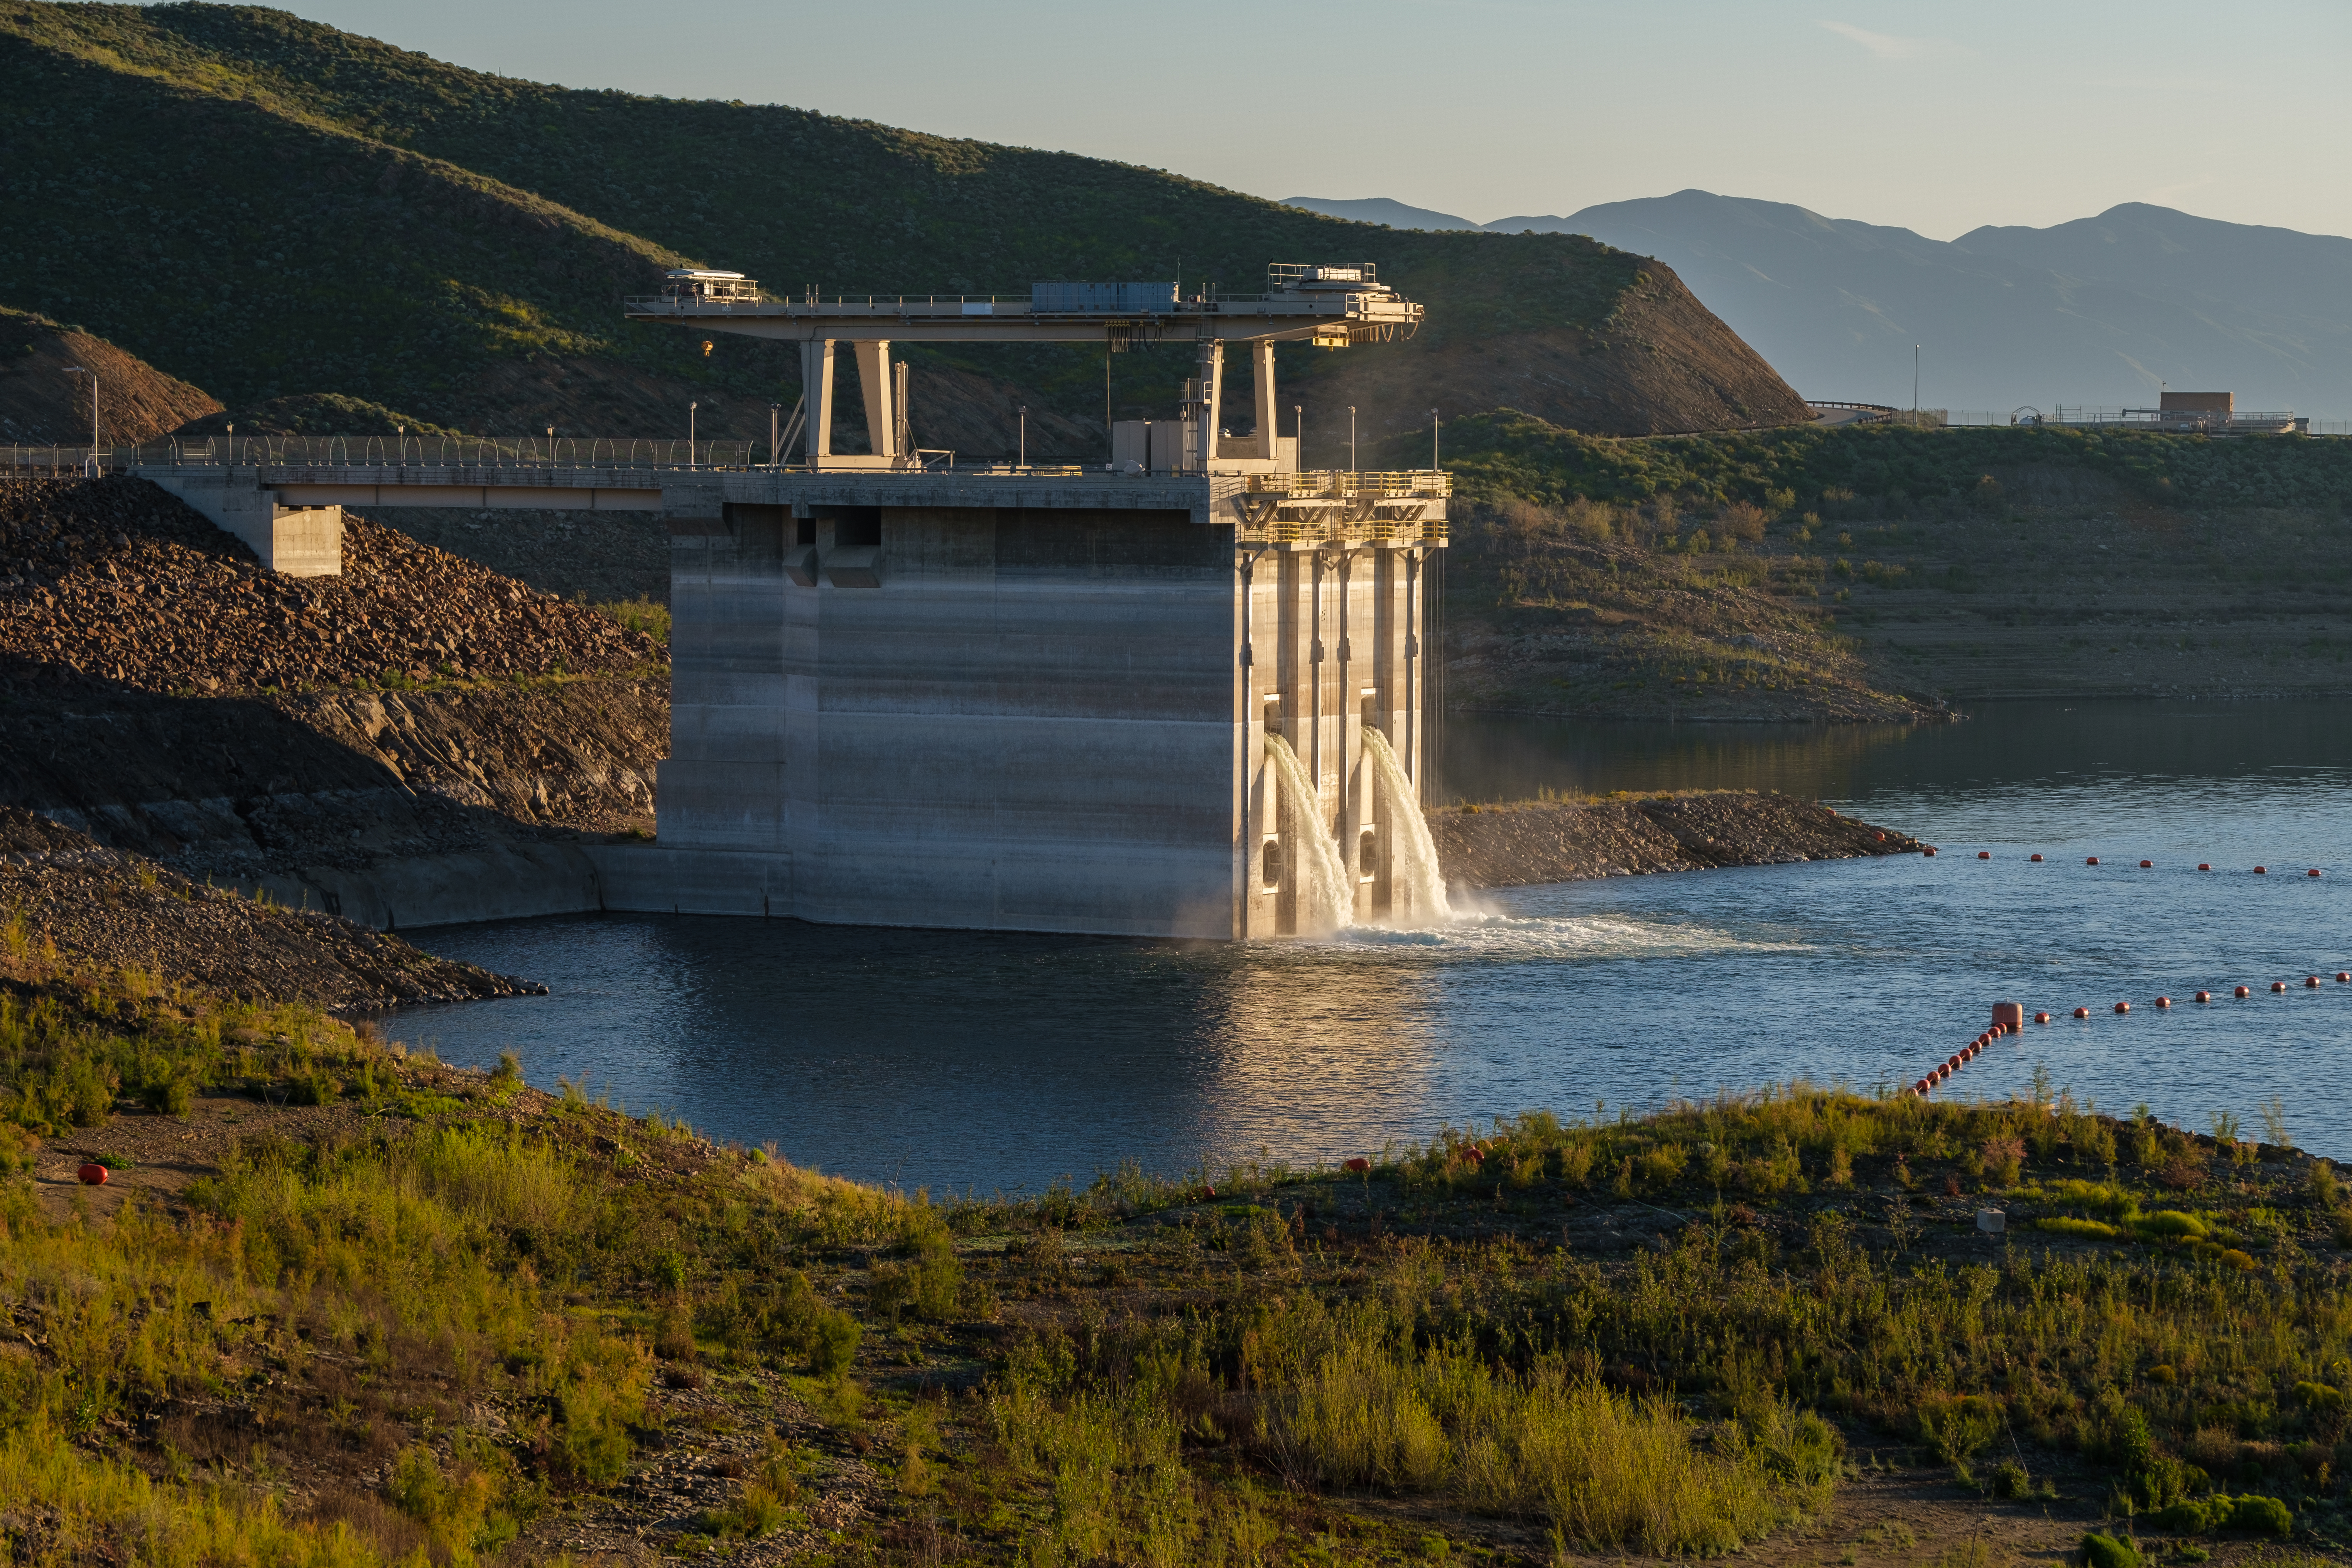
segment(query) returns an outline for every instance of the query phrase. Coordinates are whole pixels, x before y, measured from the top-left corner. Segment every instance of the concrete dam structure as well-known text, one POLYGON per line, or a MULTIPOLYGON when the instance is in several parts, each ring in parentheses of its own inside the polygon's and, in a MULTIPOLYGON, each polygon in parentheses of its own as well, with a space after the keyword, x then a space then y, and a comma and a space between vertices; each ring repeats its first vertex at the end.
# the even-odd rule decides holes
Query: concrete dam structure
POLYGON ((1274 342, 1298 337, 1334 346, 1412 331, 1421 314, 1361 268, 1283 268, 1261 296, 1179 299, 1174 285, 1040 285, 1029 300, 770 298, 734 274, 682 272, 629 313, 693 329, 796 338, 808 392, 761 465, 643 468, 608 460, 462 465, 312 462, 214 470, 141 468, 228 526, 289 531, 289 556, 314 571, 332 509, 362 504, 659 510, 672 540, 672 749, 658 769, 656 842, 593 851, 600 907, 878 924, 1223 939, 1323 933, 1343 924, 1443 918, 1444 895, 1418 809, 1427 698, 1423 637, 1431 555, 1446 545, 1447 482, 1442 472, 1306 472, 1272 428, 1274 342), (964 466, 908 449, 903 377, 891 372, 888 342, 905 341, 1189 342, 1200 359, 1176 421, 1116 427, 1108 467, 964 466), (834 361, 850 344, 865 406, 868 452, 832 452, 834 361), (1259 430, 1238 439, 1221 429, 1224 349, 1249 349, 1259 430))

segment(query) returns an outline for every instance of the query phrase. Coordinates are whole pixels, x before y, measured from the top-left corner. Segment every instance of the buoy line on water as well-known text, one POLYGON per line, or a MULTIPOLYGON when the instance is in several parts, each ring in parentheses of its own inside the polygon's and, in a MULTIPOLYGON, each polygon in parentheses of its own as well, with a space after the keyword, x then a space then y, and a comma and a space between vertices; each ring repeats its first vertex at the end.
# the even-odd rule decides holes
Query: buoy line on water
MULTIPOLYGON (((2323 868, 2311 866, 2305 873, 2305 879, 2319 879, 2323 877, 2323 868)), ((1938 854, 1937 847, 1922 845, 1921 853, 1924 858, 1936 858, 1938 854)), ((1979 849, 1974 858, 1979 861, 1989 862, 1994 858, 1991 851, 1979 849)), ((2099 856, 2088 856, 2084 862, 2086 867, 2099 867, 2104 863, 2099 856)), ((2251 868, 2252 875, 2270 875, 2270 867, 2259 864, 2251 868)), ((2038 851, 2027 856, 2029 863, 2045 863, 2045 856, 2038 851)), ((2137 863, 2140 869, 2156 869, 2155 861, 2142 858, 2137 863)), ((2195 868, 2200 872, 2211 872, 2214 867, 2209 862, 2200 862, 2195 868)))
MULTIPOLYGON (((1922 1099, 1956 1074, 1990 1045, 2006 1037, 2022 1032, 2025 1012, 2021 1004, 2000 1001, 1993 1005, 1991 1025, 1957 1053, 1933 1067, 1904 1092, 1922 1099)), ((2324 985, 2320 974, 2309 974, 2301 982, 2303 989, 2318 991, 2324 985)), ((2033 1023, 2046 1026, 2055 1021, 2053 1012, 2043 1009, 2033 1014, 2033 1023)), ((2072 1009, 2073 1018, 2084 1021, 2092 1016, 2092 1008, 2079 1005, 2072 1009)), ((2338 970, 2332 976, 2337 984, 2352 985, 2352 970, 2338 970)), ((2286 980, 2270 982, 2270 993, 2282 995, 2291 989, 2286 980)), ((2251 985, 2236 984, 2232 995, 2240 1000, 2252 998, 2251 985)), ((2115 1015, 2128 1015, 2132 1003, 2120 999, 2112 1005, 2115 1015)), ((2173 1004, 2169 994, 2154 997, 2155 1007, 2168 1011, 2173 1004)), ((2210 1003, 2213 994, 2201 988, 2193 994, 2196 1003, 2210 1003)))

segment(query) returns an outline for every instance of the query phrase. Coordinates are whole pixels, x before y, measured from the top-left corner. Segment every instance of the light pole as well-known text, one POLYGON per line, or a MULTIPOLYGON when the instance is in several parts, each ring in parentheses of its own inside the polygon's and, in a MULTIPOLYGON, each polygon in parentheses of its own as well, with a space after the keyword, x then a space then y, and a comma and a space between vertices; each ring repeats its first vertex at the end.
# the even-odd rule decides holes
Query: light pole
POLYGON ((1294 437, 1295 443, 1294 468, 1303 472, 1304 449, 1303 436, 1303 405, 1294 405, 1294 437))
POLYGON ((1429 411, 1433 423, 1433 472, 1440 471, 1439 456, 1439 409, 1433 408, 1429 411))
POLYGON ((1349 424, 1350 474, 1360 472, 1357 453, 1356 405, 1349 405, 1349 424))
POLYGON ((1918 426, 1920 400, 1919 394, 1921 345, 1915 344, 1915 389, 1912 411, 1914 416, 1913 425, 1915 428, 1918 426))
POLYGON ((688 468, 691 469, 697 467, 696 455, 697 419, 698 400, 689 402, 689 459, 688 468))
POLYGON ((96 373, 78 365, 68 367, 70 374, 89 376, 92 395, 92 416, 90 449, 85 467, 86 477, 99 478, 99 460, 98 454, 100 429, 99 382, 96 373))
POLYGON ((1025 468, 1025 426, 1028 408, 1026 405, 1019 406, 1019 429, 1016 468, 1025 468))

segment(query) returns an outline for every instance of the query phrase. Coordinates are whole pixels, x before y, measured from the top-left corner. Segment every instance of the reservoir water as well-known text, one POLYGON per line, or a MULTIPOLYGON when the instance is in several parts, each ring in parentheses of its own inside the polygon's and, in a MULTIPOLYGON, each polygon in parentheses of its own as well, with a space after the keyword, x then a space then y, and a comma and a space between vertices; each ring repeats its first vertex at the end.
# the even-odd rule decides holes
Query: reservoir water
POLYGON ((394 1037, 479 1065, 513 1047, 535 1085, 562 1078, 828 1172, 944 1191, 1034 1191, 1133 1163, 1171 1175, 1251 1158, 1335 1160, 1532 1107, 1584 1116, 1790 1080, 1905 1085, 1981 1031, 1997 998, 2059 1017, 1993 1047, 1939 1093, 1998 1098, 2046 1080, 2114 1111, 2139 1106, 2202 1131, 2220 1112, 2261 1137, 2267 1104, 2301 1147, 2352 1158, 2352 985, 2333 979, 2352 959, 2352 729, 2332 704, 1983 704, 1968 723, 1927 729, 1576 724, 1454 716, 1446 733, 1445 786, 1468 800, 1523 798, 1545 790, 1779 787, 1935 842, 1941 855, 1619 879, 1482 893, 1470 918, 1434 931, 1347 932, 1327 942, 1218 945, 846 928, 712 919, 604 915, 447 928, 415 933, 428 949, 547 984, 550 995, 404 1011, 386 1021, 394 1037))

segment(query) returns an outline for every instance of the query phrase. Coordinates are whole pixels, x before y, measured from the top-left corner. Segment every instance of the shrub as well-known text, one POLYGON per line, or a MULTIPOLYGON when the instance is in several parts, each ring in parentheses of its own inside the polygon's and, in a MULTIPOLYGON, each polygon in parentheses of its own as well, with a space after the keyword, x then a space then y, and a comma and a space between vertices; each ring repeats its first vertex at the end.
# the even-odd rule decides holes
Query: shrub
POLYGON ((2141 1568, 2142 1559, 2135 1545, 2127 1541, 2120 1541, 2099 1532, 2088 1532, 2084 1536, 2081 1546, 2086 1568, 2141 1568))
POLYGON ((2115 1239, 2124 1237, 2127 1233, 2104 1222, 2068 1216, 2044 1216, 2032 1221, 2034 1228, 2044 1232, 2088 1238, 2115 1239))
POLYGON ((2133 1228, 2143 1236, 2153 1237, 2203 1239, 2207 1234, 2207 1227, 2197 1216, 2179 1211, 2159 1211, 2131 1221, 2133 1228))
POLYGON ((2249 1533, 2283 1537, 2293 1531, 2293 1515, 2282 1500, 2250 1495, 2237 1498, 2231 1508, 2229 1528, 2249 1533))
POLYGON ((1921 1436, 1932 1446, 1942 1459, 1965 1474, 1968 1461, 1991 1443, 2000 1429, 2000 1412, 1991 1400, 1980 1395, 1928 1399, 1920 1405, 1917 1416, 1921 1436))

